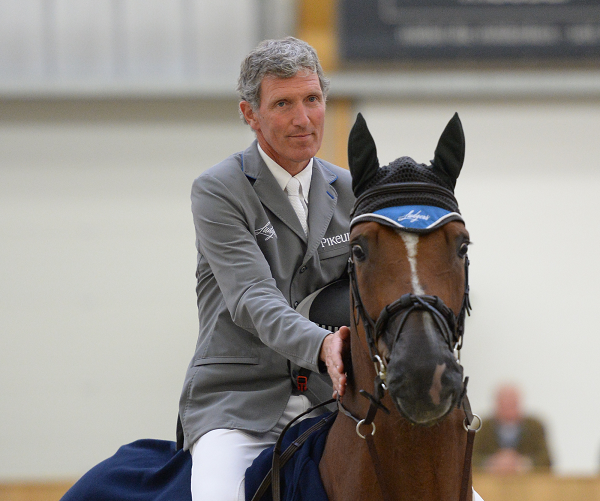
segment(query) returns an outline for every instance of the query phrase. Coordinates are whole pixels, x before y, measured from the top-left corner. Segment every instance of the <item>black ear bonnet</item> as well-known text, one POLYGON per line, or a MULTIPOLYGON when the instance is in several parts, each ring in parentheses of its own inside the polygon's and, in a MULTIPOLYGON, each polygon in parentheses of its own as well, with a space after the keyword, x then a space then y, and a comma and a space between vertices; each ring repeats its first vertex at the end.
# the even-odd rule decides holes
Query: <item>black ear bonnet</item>
MULTIPOLYGON (((400 157, 384 167, 379 167, 375 143, 368 129, 363 116, 359 113, 349 137, 348 154, 350 170, 352 175, 354 193, 357 198, 352 215, 352 225, 363 220, 375 220, 382 222, 375 213, 387 208, 415 207, 439 208, 443 211, 432 210, 443 215, 444 224, 450 220, 462 220, 454 192, 455 184, 463 164, 465 151, 465 142, 463 130, 458 114, 454 115, 442 133, 430 165, 419 164, 409 157, 400 157)), ((435 228, 420 229, 404 228, 408 231, 422 232, 429 231, 435 228)), ((388 216, 389 210, 384 212, 388 216)))

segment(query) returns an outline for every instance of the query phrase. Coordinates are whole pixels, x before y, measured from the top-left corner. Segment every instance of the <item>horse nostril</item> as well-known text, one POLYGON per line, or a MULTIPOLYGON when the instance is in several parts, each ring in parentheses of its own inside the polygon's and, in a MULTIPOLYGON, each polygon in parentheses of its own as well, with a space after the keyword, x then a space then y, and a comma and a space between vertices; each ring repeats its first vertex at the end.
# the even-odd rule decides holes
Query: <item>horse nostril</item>
POLYGON ((431 386, 429 390, 429 394, 433 403, 437 406, 441 404, 442 380, 442 376, 446 369, 446 364, 444 363, 440 365, 436 365, 432 380, 431 386))

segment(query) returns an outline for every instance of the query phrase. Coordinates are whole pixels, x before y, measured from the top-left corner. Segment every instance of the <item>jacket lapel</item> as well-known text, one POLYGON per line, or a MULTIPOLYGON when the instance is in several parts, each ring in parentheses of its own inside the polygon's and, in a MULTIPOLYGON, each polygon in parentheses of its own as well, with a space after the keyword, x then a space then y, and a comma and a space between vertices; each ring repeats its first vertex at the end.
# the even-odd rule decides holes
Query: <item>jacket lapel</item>
MULTIPOLYGON (((281 188, 260 155, 255 142, 244 152, 242 169, 246 175, 254 180, 253 186, 257 195, 263 204, 277 217, 306 243, 307 237, 295 212, 290 203, 286 194, 281 188)), ((309 208, 309 229, 311 223, 310 206, 309 208)), ((314 188, 311 183, 311 190, 314 188)))
POLYGON ((321 164, 315 156, 313 164, 313 169, 309 196, 308 213, 308 220, 309 230, 307 251, 303 262, 306 263, 317 250, 328 228, 336 206, 338 197, 337 191, 330 185, 338 178, 335 174, 321 164))

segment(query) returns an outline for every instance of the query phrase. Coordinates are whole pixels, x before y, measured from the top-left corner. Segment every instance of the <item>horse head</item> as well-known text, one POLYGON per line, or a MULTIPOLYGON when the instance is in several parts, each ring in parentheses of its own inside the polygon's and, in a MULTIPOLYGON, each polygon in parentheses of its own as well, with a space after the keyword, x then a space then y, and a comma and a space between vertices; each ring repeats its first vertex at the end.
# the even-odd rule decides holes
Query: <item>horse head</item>
POLYGON ((377 368, 380 391, 387 389, 398 411, 413 423, 428 426, 437 423, 456 407, 464 392, 463 371, 454 353, 462 341, 464 316, 469 310, 467 274, 469 236, 454 196, 454 187, 463 164, 465 147, 464 136, 459 116, 455 114, 442 133, 430 165, 419 164, 409 157, 401 157, 380 168, 375 143, 360 113, 349 137, 349 162, 356 201, 352 215, 350 239, 351 251, 350 269, 354 328, 361 324, 361 339, 377 368))

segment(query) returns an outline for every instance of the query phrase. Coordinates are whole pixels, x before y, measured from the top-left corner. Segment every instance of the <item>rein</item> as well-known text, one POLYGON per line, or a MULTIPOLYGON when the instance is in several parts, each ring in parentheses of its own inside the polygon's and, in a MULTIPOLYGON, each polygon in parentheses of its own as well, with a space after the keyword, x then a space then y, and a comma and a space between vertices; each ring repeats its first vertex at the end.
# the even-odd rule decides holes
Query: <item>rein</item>
POLYGON ((286 449, 282 454, 281 450, 283 438, 288 429, 302 417, 309 414, 315 410, 335 402, 335 399, 330 399, 311 407, 297 416, 288 423, 281 432, 274 446, 271 469, 263 479, 260 485, 252 498, 252 501, 259 501, 271 485, 272 501, 280 501, 281 497, 280 488, 280 471, 294 454, 312 434, 325 426, 330 421, 336 417, 338 413, 333 413, 325 417, 317 422, 307 430, 290 445, 286 449))

